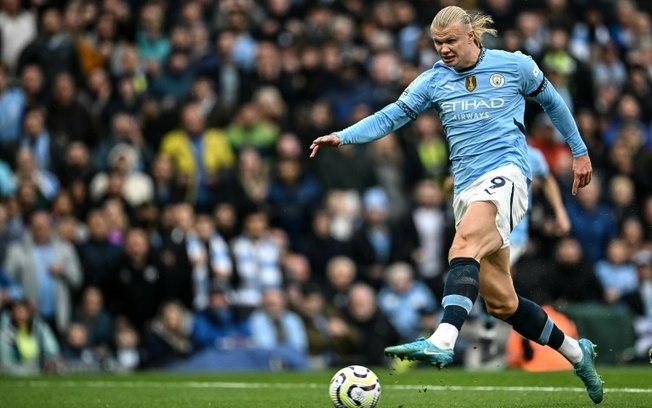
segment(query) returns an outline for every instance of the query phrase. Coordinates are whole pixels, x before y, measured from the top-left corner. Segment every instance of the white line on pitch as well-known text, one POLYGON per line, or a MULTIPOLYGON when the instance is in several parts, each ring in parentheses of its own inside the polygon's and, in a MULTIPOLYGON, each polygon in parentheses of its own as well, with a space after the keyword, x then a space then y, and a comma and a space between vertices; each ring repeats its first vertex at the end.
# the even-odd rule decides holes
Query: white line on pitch
MULTIPOLYGON (((254 388, 275 388, 294 389, 298 388, 317 389, 323 388, 328 385, 313 383, 261 383, 239 382, 199 382, 195 381, 183 382, 143 381, 58 381, 36 380, 10 382, 9 384, 38 387, 55 386, 63 386, 76 387, 82 385, 86 387, 103 388, 136 388, 140 387, 161 388, 173 387, 192 388, 235 389, 254 388)), ((494 392, 585 392, 585 388, 573 387, 496 386, 455 386, 427 385, 405 385, 390 384, 383 385, 383 389, 407 390, 448 391, 494 392)), ((604 392, 613 393, 637 393, 652 394, 652 388, 606 388, 604 392)))

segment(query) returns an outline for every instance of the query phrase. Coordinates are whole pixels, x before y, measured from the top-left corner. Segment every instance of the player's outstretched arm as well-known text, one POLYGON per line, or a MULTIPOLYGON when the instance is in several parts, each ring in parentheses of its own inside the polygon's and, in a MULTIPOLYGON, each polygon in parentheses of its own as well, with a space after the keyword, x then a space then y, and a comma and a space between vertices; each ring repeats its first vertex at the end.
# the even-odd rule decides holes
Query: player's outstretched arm
POLYGON ((312 143, 310 147, 310 158, 315 157, 321 145, 322 146, 333 147, 337 147, 341 145, 341 141, 339 137, 334 134, 330 134, 332 135, 327 135, 316 138, 312 143))

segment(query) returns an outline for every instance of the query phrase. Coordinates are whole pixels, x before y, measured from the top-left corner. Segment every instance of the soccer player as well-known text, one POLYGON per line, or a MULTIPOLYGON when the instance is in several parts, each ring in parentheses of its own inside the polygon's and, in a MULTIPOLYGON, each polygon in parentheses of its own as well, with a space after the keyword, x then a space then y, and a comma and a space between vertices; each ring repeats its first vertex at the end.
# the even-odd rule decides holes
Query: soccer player
MULTIPOLYGON (((550 172, 548 165, 542 152, 535 147, 528 145, 527 147, 528 161, 530 165, 532 177, 538 179, 541 183, 541 187, 546 198, 552 207, 555 216, 556 226, 556 230, 559 235, 564 236, 570 232, 571 226, 558 185, 554 177, 550 172)), ((529 212, 526 212, 520 222, 512 231, 510 235, 510 266, 514 265, 526 251, 529 240, 529 212)), ((529 202, 531 205, 531 196, 529 202)))
POLYGON ((430 108, 437 111, 446 133, 454 182, 453 208, 456 222, 456 233, 449 252, 449 272, 446 279, 442 304, 444 311, 442 319, 432 336, 384 349, 386 355, 403 359, 424 361, 440 368, 452 362, 454 345, 462 326, 479 292, 484 300, 487 311, 493 316, 505 321, 524 337, 556 349, 575 366, 575 374, 581 378, 592 401, 599 404, 603 397, 603 384, 594 367, 594 344, 588 339, 576 340, 564 334, 552 321, 540 306, 516 294, 509 268, 509 233, 526 213, 528 205, 528 185, 531 179, 523 121, 526 97, 531 97, 541 104, 570 147, 573 155, 573 194, 590 182, 592 173, 590 158, 569 109, 532 59, 518 52, 513 53, 483 48, 482 34, 496 34, 490 26, 492 18, 481 14, 471 14, 456 6, 442 8, 433 19, 431 30, 435 48, 442 60, 417 77, 396 101, 370 116, 339 132, 317 138, 312 142, 310 156, 314 157, 322 146, 335 147, 346 144, 371 142, 399 128, 430 108))

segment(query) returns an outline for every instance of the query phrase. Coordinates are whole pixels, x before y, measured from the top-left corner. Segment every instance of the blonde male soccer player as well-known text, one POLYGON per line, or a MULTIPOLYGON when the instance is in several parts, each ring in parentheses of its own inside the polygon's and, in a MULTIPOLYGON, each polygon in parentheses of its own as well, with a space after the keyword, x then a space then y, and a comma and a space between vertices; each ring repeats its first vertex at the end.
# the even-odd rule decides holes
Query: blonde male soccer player
POLYGON ((528 205, 528 187, 531 177, 523 121, 526 97, 531 97, 541 104, 572 150, 574 177, 571 194, 590 183, 592 172, 591 161, 569 109, 532 59, 524 54, 487 49, 482 46, 483 33, 496 34, 489 16, 468 13, 460 7, 450 6, 439 11, 430 26, 435 48, 441 59, 430 69, 418 76, 396 101, 374 114, 339 132, 317 138, 312 143, 310 156, 314 157, 322 146, 336 147, 343 144, 364 143, 378 139, 415 119, 422 112, 433 109, 437 111, 446 133, 454 182, 454 197, 453 204, 456 223, 456 233, 449 252, 449 272, 446 279, 442 304, 444 311, 443 318, 432 336, 384 349, 387 355, 403 359, 424 361, 441 368, 453 360, 453 348, 462 325, 480 292, 490 314, 510 324, 524 337, 555 349, 574 365, 576 375, 581 378, 592 401, 599 404, 603 397, 603 384, 594 367, 594 346, 589 339, 576 340, 565 335, 554 323, 540 306, 518 295, 515 291, 509 269, 510 247, 509 234, 526 213, 528 205))

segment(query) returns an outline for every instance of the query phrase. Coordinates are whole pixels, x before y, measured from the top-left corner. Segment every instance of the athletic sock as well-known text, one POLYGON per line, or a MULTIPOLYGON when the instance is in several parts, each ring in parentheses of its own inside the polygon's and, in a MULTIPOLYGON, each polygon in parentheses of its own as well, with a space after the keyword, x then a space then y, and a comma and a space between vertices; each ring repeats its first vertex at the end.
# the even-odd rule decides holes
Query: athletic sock
POLYGON ((565 335, 561 346, 557 349, 559 353, 563 355, 566 359, 574 365, 580 362, 583 357, 583 353, 578 341, 566 335, 565 335))
POLYGON ((578 362, 582 359, 582 351, 577 341, 565 335, 554 323, 540 306, 533 302, 525 298, 519 296, 519 304, 514 314, 505 320, 508 323, 513 326, 514 330, 526 338, 542 345, 547 345, 558 351, 567 359, 574 364, 578 362))
POLYGON ((443 317, 439 325, 429 340, 439 348, 449 349, 453 348, 460 330, 478 295, 479 287, 479 264, 474 258, 455 258, 450 261, 450 268, 446 280, 442 302, 444 309, 443 317))
POLYGON ((459 330, 454 326, 448 323, 440 323, 434 333, 430 336, 429 340, 436 346, 441 349, 451 349, 453 348, 459 334, 459 330))

